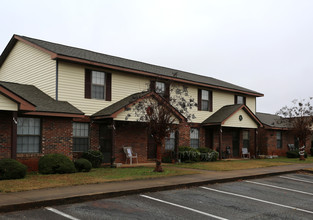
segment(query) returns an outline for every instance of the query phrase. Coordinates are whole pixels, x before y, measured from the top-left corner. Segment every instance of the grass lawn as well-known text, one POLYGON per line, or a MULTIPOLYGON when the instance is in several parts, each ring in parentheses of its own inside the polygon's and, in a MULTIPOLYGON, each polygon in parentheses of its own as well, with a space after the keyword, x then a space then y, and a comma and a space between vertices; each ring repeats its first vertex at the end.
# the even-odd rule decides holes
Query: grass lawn
POLYGON ((188 163, 184 163, 173 165, 169 165, 172 166, 184 168, 199 169, 203 170, 220 171, 225 171, 238 170, 245 169, 258 168, 276 166, 292 164, 297 163, 313 163, 313 157, 308 157, 305 161, 301 161, 297 158, 293 158, 279 157, 281 158, 273 159, 268 159, 246 160, 225 160, 213 162, 208 162, 188 163))
POLYGON ((25 179, 9 180, 0 180, 0 192, 14 192, 23 191, 46 188, 78 185, 98 183, 117 181, 132 180, 155 178, 198 173, 197 171, 177 169, 169 167, 166 167, 162 173, 153 172, 153 167, 136 167, 132 168, 103 168, 93 169, 87 173, 61 174, 46 175, 42 175, 37 173, 28 173, 25 179))

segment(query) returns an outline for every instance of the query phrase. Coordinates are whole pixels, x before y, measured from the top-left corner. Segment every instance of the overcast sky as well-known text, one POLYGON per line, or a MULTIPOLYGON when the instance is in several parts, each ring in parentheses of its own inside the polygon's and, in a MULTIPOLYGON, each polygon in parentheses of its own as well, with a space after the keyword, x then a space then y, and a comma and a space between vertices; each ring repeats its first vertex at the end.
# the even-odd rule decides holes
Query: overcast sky
POLYGON ((0 48, 1 54, 13 34, 17 34, 91 50, 107 54, 177 69, 212 77, 245 87, 264 94, 264 97, 257 98, 257 111, 270 113, 274 113, 285 105, 292 105, 291 101, 296 98, 307 98, 313 95, 313 0, 248 0, 244 1, 234 0, 191 0, 187 1, 179 0, 150 1, 144 0, 55 0, 51 1, 35 0, 1 1, 1 11, 0 48))

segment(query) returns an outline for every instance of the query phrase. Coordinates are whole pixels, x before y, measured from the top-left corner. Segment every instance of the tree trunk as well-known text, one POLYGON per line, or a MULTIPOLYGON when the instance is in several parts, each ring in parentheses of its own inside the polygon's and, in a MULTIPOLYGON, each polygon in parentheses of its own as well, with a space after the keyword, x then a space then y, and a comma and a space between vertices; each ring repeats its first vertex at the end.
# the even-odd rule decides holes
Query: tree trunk
POLYGON ((155 172, 163 172, 162 163, 162 145, 161 143, 157 143, 157 150, 156 161, 156 165, 154 171, 155 172))

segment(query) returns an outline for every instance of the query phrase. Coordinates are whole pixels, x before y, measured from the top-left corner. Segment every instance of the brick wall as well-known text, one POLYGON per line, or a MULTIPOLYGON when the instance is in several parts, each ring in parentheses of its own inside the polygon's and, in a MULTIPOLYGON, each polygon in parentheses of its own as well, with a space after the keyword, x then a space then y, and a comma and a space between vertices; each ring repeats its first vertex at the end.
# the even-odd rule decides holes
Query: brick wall
POLYGON ((139 125, 142 123, 125 123, 121 122, 121 123, 117 122, 116 124, 115 139, 115 149, 114 153, 116 158, 115 162, 118 162, 125 163, 125 158, 126 160, 125 154, 123 150, 123 146, 131 146, 133 150, 134 153, 137 153, 138 157, 138 162, 147 162, 147 152, 148 136, 146 127, 142 125, 139 125))
POLYGON ((12 112, 0 111, 0 159, 3 158, 10 158, 11 156, 11 130, 12 116, 12 112))

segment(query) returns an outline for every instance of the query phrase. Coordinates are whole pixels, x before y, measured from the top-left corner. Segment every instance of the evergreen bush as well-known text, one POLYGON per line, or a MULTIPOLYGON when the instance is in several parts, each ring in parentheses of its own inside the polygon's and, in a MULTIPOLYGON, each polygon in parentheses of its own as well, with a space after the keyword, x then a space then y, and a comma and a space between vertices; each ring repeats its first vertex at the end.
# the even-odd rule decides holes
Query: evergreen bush
POLYGON ((39 173, 44 174, 54 174, 59 173, 57 174, 70 173, 75 173, 76 171, 74 164, 68 157, 62 154, 48 154, 39 159, 38 165, 39 173))
POLYGON ((88 151, 83 153, 82 156, 82 158, 86 159, 91 162, 93 168, 97 168, 100 167, 101 164, 103 160, 103 156, 102 152, 101 152, 97 150, 88 150, 88 151))
POLYGON ((92 164, 87 159, 81 158, 79 159, 77 159, 74 163, 75 167, 78 173, 79 172, 89 172, 91 170, 92 166, 92 164))
POLYGON ((23 164, 16 160, 12 159, 1 159, 0 162, 0 180, 11 179, 21 179, 25 177, 26 175, 27 167, 23 164))

